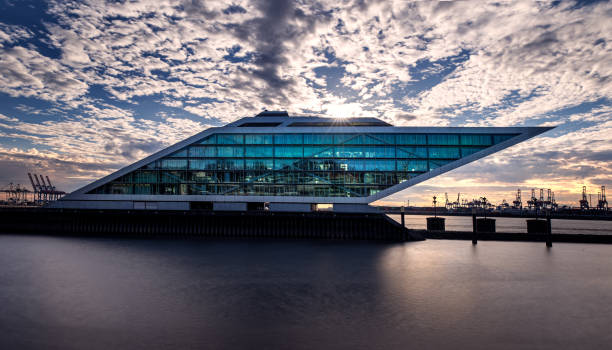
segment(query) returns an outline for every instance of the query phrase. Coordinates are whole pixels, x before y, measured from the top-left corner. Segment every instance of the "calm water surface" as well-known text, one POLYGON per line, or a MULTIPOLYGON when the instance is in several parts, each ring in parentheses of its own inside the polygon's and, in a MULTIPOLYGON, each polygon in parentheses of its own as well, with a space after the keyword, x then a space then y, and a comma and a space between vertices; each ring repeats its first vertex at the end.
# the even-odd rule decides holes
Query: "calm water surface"
POLYGON ((311 349, 326 348, 349 349, 463 348, 478 349, 604 349, 612 345, 612 245, 556 244, 549 250, 541 243, 507 242, 479 242, 475 248, 467 241, 430 241, 412 243, 382 244, 347 242, 247 240, 208 241, 204 240, 129 240, 0 235, 0 349, 128 349, 189 348, 311 349))
MULTIPOLYGON (((552 219, 551 225, 553 234, 591 234, 612 235, 612 221, 596 220, 576 220, 552 219)), ((517 218, 495 217, 496 223, 496 231, 508 233, 526 233, 526 218, 517 218)), ((472 216, 440 216, 446 218, 445 225, 447 231, 472 231, 472 216)), ((406 228, 415 229, 426 229, 426 218, 432 215, 405 215, 406 228)), ((402 222, 400 215, 388 215, 398 222, 402 222)))

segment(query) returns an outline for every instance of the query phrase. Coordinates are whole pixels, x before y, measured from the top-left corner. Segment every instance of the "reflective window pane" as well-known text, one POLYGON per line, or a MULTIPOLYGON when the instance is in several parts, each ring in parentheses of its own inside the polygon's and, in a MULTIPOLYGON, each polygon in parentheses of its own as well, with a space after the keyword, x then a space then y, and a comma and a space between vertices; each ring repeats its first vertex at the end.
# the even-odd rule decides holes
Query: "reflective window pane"
POLYGON ((244 155, 244 148, 241 146, 218 146, 217 149, 217 156, 220 157, 243 157, 244 155))
POLYGON ((244 142, 244 135, 240 134, 218 134, 217 137, 217 144, 243 144, 244 142))
POLYGON ((461 137, 461 145, 478 146, 488 146, 492 144, 492 139, 491 135, 480 135, 466 134, 462 134, 461 137))
POLYGON ((460 157, 459 152, 459 148, 457 147, 429 147, 429 157, 432 158, 458 158, 460 157))
POLYGON ((274 143, 278 145, 297 144, 303 144, 303 135, 301 134, 275 134, 274 137, 274 143))
POLYGON ((498 135, 493 135, 493 144, 497 144, 501 142, 505 141, 513 137, 518 136, 515 134, 511 134, 513 135, 507 134, 509 135, 503 134, 496 134, 498 135))
POLYGON ((284 157, 282 158, 289 157, 291 158, 296 157, 303 157, 303 147, 301 146, 275 146, 274 152, 274 156, 277 157, 284 157))
POLYGON ((248 170, 272 170, 274 166, 274 160, 272 159, 246 159, 245 162, 245 169, 248 170))
POLYGON ((249 144, 262 145, 264 144, 269 145, 273 144, 273 135, 265 134, 249 134, 245 135, 245 144, 249 144))
POLYGON ((304 134, 303 144, 327 145, 331 145, 334 143, 332 134, 304 134))
POLYGON ((430 134, 427 136, 428 140, 428 144, 433 145, 458 145, 459 143, 459 135, 453 134, 430 134))
POLYGON ((396 137, 396 144, 401 145, 423 145, 427 144, 427 136, 424 134, 397 134, 396 137))
POLYGON ((274 150, 272 146, 246 146, 245 149, 245 156, 248 157, 272 157, 274 152, 274 150))

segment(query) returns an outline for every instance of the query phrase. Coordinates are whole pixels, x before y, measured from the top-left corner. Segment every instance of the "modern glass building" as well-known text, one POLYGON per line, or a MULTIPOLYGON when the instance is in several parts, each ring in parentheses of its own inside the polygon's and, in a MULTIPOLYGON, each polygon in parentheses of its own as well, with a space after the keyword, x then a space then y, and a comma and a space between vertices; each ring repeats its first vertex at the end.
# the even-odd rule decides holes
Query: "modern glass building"
POLYGON ((313 204, 333 204, 336 209, 347 208, 351 205, 364 205, 544 132, 551 128, 531 127, 490 128, 486 127, 395 127, 375 118, 336 119, 313 117, 291 117, 285 112, 266 112, 253 117, 244 118, 220 128, 211 128, 122 169, 72 193, 55 204, 61 207, 144 209, 180 209, 209 208, 219 210, 244 210, 267 206, 270 210, 303 211, 311 210, 313 204))

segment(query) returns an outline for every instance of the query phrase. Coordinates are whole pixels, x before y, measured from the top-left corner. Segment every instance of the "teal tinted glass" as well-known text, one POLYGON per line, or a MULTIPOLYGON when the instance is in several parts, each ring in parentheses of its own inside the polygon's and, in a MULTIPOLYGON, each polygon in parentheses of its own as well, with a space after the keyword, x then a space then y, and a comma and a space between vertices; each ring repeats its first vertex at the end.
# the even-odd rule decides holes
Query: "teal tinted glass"
POLYGON ((303 139, 303 144, 328 145, 332 145, 333 143, 333 135, 331 134, 304 134, 303 139))
POLYGON ((458 147, 429 147, 429 158, 459 158, 460 156, 460 152, 458 147))
POLYGON ((459 135, 453 134, 429 134, 428 136, 427 134, 428 144, 433 145, 458 145, 459 143, 459 135))
POLYGON ((274 148, 271 146, 247 146, 245 149, 245 156, 248 157, 273 157, 274 152, 274 148))
POLYGON ((216 169, 216 160, 212 159, 190 159, 189 162, 189 169, 200 170, 205 170, 216 169))
POLYGON ((240 134, 218 134, 217 137, 217 144, 243 144, 244 142, 244 135, 240 134))
POLYGON ((297 157, 303 157, 303 147, 301 146, 275 146, 274 151, 274 156, 277 157, 292 157, 290 158, 297 157))
POLYGON ((427 144, 427 136, 424 134, 400 134, 396 135, 396 144, 401 145, 423 145, 427 144))
POLYGON ((427 158, 428 156, 428 152, 426 147, 414 147, 398 146, 397 149, 397 158, 427 158))
POLYGON ((491 135, 480 135, 466 134, 462 134, 461 137, 461 145, 476 146, 488 146, 492 144, 492 139, 491 135))
POLYGON ((245 144, 264 145, 272 145, 274 140, 273 135, 265 134, 248 134, 246 135, 245 136, 245 144))
POLYGON ((463 157, 467 156, 515 136, 511 134, 399 134, 353 133, 323 134, 314 133, 302 134, 223 134, 213 135, 146 165, 90 192, 90 193, 143 194, 268 195, 340 197, 367 196, 463 157))
POLYGON ((188 151, 185 147, 185 149, 180 150, 170 155, 169 157, 187 157, 188 155, 188 151))
POLYGON ((217 149, 217 157, 243 157, 244 155, 244 148, 241 146, 218 146, 217 149))
POLYGON ((450 163, 451 162, 453 161, 448 160, 433 160, 433 159, 429 161, 429 170, 433 170, 434 169, 450 163))
POLYGON ((358 134, 336 134, 334 135, 333 136, 334 140, 334 144, 343 144, 358 136, 358 134))
POLYGON ((217 135, 215 134, 214 134, 205 138, 198 143, 205 144, 216 144, 217 135))
POLYGON ((274 165, 274 160, 272 159, 246 159, 245 162, 245 169, 248 170, 272 170, 274 165))
POLYGON ((281 170, 288 170, 295 169, 300 167, 300 159, 275 159, 274 162, 274 169, 281 170))
POLYGON ((338 158, 362 158, 364 155, 363 147, 355 146, 336 146, 335 149, 334 156, 338 158))
POLYGON ((333 157, 334 155, 334 148, 329 146, 304 146, 304 157, 333 157))
POLYGON ((493 143, 496 144, 507 140, 516 136, 518 136, 515 134, 496 134, 498 135, 493 135, 493 143))
POLYGON ((235 159, 218 159, 217 162, 217 169, 220 170, 243 170, 244 168, 244 160, 242 159, 237 160, 235 159))
POLYGON ((156 183, 157 181, 157 172, 153 171, 136 171, 134 174, 133 181, 137 183, 156 183))
POLYGON ((275 134, 274 137, 274 143, 278 145, 299 144, 303 144, 303 135, 301 134, 275 134))
POLYGON ((212 146, 198 146, 200 147, 191 146, 189 152, 190 157, 215 157, 216 155, 216 147, 212 146))
POLYGON ((464 157, 475 153, 485 148, 475 147, 461 147, 461 156, 464 157))
POLYGON ((428 161, 426 160, 398 160, 397 163, 397 171, 414 172, 423 172, 428 171, 428 161))
POLYGON ((364 170, 369 171, 373 170, 378 171, 394 171, 395 169, 395 160, 369 160, 365 162, 364 166, 364 170))
POLYGON ((187 160, 185 159, 162 159, 161 162, 161 169, 183 169, 187 168, 187 160))

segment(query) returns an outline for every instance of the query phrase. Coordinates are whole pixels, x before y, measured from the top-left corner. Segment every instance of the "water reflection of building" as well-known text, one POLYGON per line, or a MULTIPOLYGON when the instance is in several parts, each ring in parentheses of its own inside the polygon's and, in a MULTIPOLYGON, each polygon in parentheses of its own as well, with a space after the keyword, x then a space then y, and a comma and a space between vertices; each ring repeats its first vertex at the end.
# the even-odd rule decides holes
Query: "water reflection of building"
POLYGON ((285 112, 273 112, 265 111, 254 117, 243 118, 222 127, 208 129, 88 185, 62 198, 54 206, 67 208, 172 209, 182 210, 193 209, 233 210, 310 211, 321 205, 332 205, 334 211, 352 211, 367 210, 369 203, 530 138, 550 129, 545 127, 396 127, 374 118, 358 118, 338 119, 314 117, 291 117, 285 112))

